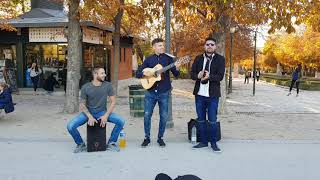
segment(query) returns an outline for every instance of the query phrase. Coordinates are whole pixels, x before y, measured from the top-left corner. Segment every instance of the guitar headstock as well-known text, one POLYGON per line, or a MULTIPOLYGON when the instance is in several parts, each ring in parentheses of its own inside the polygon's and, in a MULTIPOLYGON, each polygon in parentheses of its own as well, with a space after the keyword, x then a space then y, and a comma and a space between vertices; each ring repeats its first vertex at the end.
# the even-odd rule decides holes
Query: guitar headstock
POLYGON ((191 55, 187 55, 185 56, 184 56, 180 58, 177 58, 179 59, 175 62, 180 64, 182 64, 180 65, 188 63, 192 58, 191 55))

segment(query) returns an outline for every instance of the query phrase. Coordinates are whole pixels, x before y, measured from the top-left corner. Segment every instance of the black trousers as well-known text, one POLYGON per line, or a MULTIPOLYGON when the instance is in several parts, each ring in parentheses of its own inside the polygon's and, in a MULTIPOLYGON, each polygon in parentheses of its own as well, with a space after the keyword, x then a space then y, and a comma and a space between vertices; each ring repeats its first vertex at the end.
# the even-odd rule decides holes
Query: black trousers
POLYGON ((300 82, 296 80, 292 80, 290 87, 290 90, 289 91, 291 92, 293 88, 294 84, 296 84, 297 94, 299 93, 299 86, 300 82))
POLYGON ((40 76, 34 76, 36 77, 31 77, 31 78, 33 85, 34 91, 36 91, 38 87, 39 77, 40 76))
POLYGON ((249 81, 249 77, 245 77, 244 85, 246 82, 248 85, 249 81))

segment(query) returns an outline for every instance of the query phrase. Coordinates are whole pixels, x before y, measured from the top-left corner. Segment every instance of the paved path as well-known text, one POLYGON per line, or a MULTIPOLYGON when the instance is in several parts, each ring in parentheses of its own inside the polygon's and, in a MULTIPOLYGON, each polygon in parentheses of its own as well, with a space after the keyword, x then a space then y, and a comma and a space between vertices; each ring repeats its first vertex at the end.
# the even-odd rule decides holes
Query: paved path
POLYGON ((252 94, 253 84, 243 84, 241 79, 234 79, 234 91, 230 97, 229 102, 232 107, 232 111, 241 112, 267 113, 290 114, 320 114, 320 91, 309 91, 301 90, 301 91, 298 97, 296 97, 296 93, 294 89, 291 95, 287 96, 288 92, 288 88, 275 85, 263 82, 258 82, 256 85, 256 92, 254 97, 252 94))
POLYGON ((302 91, 298 97, 295 96, 295 92, 293 92, 291 96, 287 96, 288 92, 288 88, 273 85, 262 82, 258 82, 256 85, 256 93, 254 97, 252 94, 252 84, 243 84, 243 79, 234 79, 234 90, 227 100, 228 114, 221 117, 222 122, 224 122, 225 130, 224 134, 226 138, 255 139, 304 139, 309 140, 316 139, 320 140, 320 91, 302 91))
POLYGON ((302 180, 316 180, 320 178, 318 167, 320 159, 320 142, 292 141, 238 141, 226 140, 220 144, 223 151, 221 154, 213 153, 210 149, 206 148, 199 150, 192 150, 191 145, 187 143, 169 142, 167 148, 161 148, 153 143, 151 147, 145 148, 141 148, 136 145, 140 142, 130 142, 127 148, 119 153, 115 152, 108 152, 72 154, 70 151, 71 142, 41 142, 37 141, 21 142, 4 141, 0 140, 1 153, 0 158, 0 180, 54 180, 58 179, 69 180, 79 179, 80 180, 100 180, 104 179, 121 180, 153 180, 156 175, 161 172, 167 173, 172 177, 187 174, 194 174, 205 180, 212 180, 216 179, 223 180, 241 179, 246 180, 302 180))
MULTIPOLYGON (((302 91, 299 97, 292 96, 286 97, 287 89, 260 82, 257 85, 256 97, 251 95, 252 84, 246 85, 242 84, 242 79, 234 79, 234 92, 228 96, 228 114, 219 116, 222 125, 223 139, 219 144, 223 151, 221 154, 215 154, 210 149, 192 150, 186 139, 186 125, 188 120, 195 117, 194 100, 192 94, 193 82, 189 80, 182 80, 174 81, 173 104, 175 128, 166 130, 166 139, 168 146, 160 149, 155 142, 158 126, 158 109, 155 109, 152 127, 152 146, 145 149, 139 147, 143 137, 143 118, 134 118, 129 116, 128 91, 124 82, 120 88, 118 100, 118 105, 115 111, 126 119, 126 127, 128 147, 119 153, 109 152, 72 154, 74 144, 66 130, 66 122, 75 116, 60 113, 63 106, 64 96, 42 96, 21 95, 13 97, 18 104, 15 112, 1 117, 0 122, 0 180, 14 180, 81 179, 85 180, 106 179, 129 180, 135 179, 152 180, 158 173, 163 172, 168 174, 172 177, 185 174, 195 174, 205 180, 219 179, 224 180, 236 179, 257 180, 279 180, 294 179, 315 180, 320 178, 318 169, 320 146, 320 98, 320 92, 302 91)), ((79 128, 84 136, 86 128, 79 128)), ((108 133, 113 126, 108 124, 108 133)), ((133 81, 129 83, 137 83, 133 81)))

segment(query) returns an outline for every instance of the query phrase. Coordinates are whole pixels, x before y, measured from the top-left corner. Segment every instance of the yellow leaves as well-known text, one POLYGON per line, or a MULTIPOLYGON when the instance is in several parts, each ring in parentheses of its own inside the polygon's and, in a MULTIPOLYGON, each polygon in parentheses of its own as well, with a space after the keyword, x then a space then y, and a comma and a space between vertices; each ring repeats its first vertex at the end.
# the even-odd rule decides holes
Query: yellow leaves
MULTIPOLYGON (((5 30, 11 31, 15 31, 16 29, 8 24, 8 20, 15 18, 19 15, 23 13, 21 8, 25 6, 25 2, 20 0, 1 0, 0 3, 0 29, 5 30)), ((26 10, 26 8, 23 9, 26 10)))
POLYGON ((290 67, 294 67, 299 63, 301 63, 307 67, 311 68, 320 67, 320 33, 312 31, 308 28, 302 35, 296 34, 282 34, 277 37, 272 37, 268 39, 265 45, 263 52, 267 60, 273 58, 282 64, 290 67))
POLYGON ((210 21, 216 16, 212 13, 210 11, 208 14, 207 12, 206 19, 208 19, 210 21))
POLYGON ((116 0, 97 0, 93 1, 87 0, 85 2, 84 0, 84 5, 82 9, 81 10, 81 18, 85 20, 90 20, 95 22, 96 23, 105 24, 110 26, 112 23, 114 17, 117 13, 117 12, 120 7, 120 2, 116 0))
MULTIPOLYGON (((253 69, 253 65, 254 63, 253 58, 247 58, 249 59, 245 59, 241 61, 240 60, 240 64, 243 68, 244 67, 246 68, 244 69, 251 70, 253 69)), ((256 66, 259 67, 260 65, 259 61, 255 62, 257 63, 256 66)))
MULTIPOLYGON (((16 31, 16 28, 4 22, 1 22, 0 24, 0 30, 12 31, 16 31)), ((1 18, 0 20, 1 21, 1 18)))

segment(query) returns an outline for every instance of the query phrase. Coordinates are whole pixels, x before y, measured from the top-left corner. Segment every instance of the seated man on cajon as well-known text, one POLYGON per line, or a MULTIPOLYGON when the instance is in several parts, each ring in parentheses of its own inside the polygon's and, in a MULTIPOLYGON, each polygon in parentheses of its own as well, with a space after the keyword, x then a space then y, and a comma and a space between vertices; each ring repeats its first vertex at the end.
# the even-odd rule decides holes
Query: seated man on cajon
POLYGON ((109 140, 107 145, 107 149, 117 151, 121 151, 116 143, 118 139, 120 132, 123 128, 124 124, 124 120, 119 116, 112 112, 114 109, 116 102, 116 100, 111 83, 104 81, 106 76, 104 68, 94 68, 92 72, 93 77, 93 81, 86 83, 81 89, 81 96, 80 109, 81 113, 76 117, 68 123, 67 128, 74 140, 77 145, 74 153, 86 151, 86 146, 82 139, 80 134, 77 128, 81 126, 87 122, 89 126, 94 126, 94 123, 98 123, 98 119, 101 127, 105 127, 106 123, 110 122, 115 124, 109 140), (107 99, 109 96, 110 105, 107 111, 107 99))

